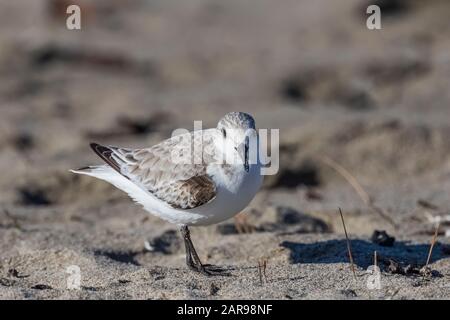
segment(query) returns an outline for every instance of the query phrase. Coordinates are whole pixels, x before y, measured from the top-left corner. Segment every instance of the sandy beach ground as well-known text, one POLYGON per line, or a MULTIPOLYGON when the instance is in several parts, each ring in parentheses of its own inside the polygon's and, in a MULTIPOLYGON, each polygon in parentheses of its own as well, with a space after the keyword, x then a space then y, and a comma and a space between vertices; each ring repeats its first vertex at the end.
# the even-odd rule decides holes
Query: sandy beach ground
POLYGON ((190 1, 138 0, 72 0, 82 7, 82 31, 66 30, 65 0, 0 1, 0 299, 426 299, 450 298, 450 239, 445 220, 450 214, 450 5, 447 0, 345 1, 268 0, 190 1), (203 120, 204 127, 213 127, 226 112, 239 110, 253 114, 259 128, 280 128, 280 167, 277 175, 266 177, 263 188, 246 210, 236 218, 214 226, 194 228, 190 232, 202 260, 230 267, 232 276, 207 278, 190 272, 185 265, 184 246, 176 227, 148 214, 113 187, 95 179, 73 175, 69 169, 102 162, 89 148, 89 142, 131 147, 147 147, 169 137, 175 128, 193 129, 193 120, 203 120), (382 11, 382 30, 367 30, 365 10, 369 4, 378 4, 382 11), (375 251, 381 272, 379 289, 373 289, 369 283, 375 251), (356 270, 352 273, 339 207, 343 210, 356 270), (419 272, 426 263, 438 217, 442 220, 427 272, 419 272), (73 268, 80 268, 80 290, 67 289, 73 268), (371 238, 375 230, 384 231, 396 241, 381 235, 381 242, 371 238), (348 180, 361 186, 358 193, 348 180))

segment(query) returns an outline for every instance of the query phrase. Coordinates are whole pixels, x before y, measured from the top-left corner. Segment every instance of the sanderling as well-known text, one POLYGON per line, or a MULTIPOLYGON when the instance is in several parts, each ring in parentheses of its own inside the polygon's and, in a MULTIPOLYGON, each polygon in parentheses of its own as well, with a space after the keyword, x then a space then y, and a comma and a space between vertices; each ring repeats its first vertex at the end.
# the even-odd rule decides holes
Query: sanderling
POLYGON ((228 273, 222 268, 202 263, 194 247, 190 237, 189 226, 210 225, 223 221, 234 216, 247 206, 261 186, 263 178, 259 158, 255 161, 248 161, 256 150, 250 147, 250 138, 258 144, 258 136, 256 132, 254 119, 248 114, 240 112, 232 112, 225 115, 218 123, 216 128, 194 131, 175 136, 149 148, 141 149, 132 149, 107 146, 91 143, 91 147, 97 155, 105 161, 108 165, 91 166, 71 171, 75 173, 89 175, 106 181, 125 192, 135 201, 143 206, 146 211, 180 227, 186 250, 186 264, 191 269, 206 275, 223 275, 228 273), (190 161, 178 161, 188 154, 193 145, 194 156, 184 157, 190 161))

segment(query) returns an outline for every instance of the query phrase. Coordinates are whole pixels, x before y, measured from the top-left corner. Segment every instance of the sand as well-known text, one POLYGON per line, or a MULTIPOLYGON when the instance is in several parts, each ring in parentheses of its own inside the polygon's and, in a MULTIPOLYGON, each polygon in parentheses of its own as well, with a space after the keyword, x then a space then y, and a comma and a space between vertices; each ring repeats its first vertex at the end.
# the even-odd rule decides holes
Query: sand
POLYGON ((0 299, 448 299, 450 295, 450 240, 444 235, 449 225, 442 222, 425 277, 418 271, 425 265, 435 227, 433 219, 450 215, 450 99, 449 82, 450 74, 448 1, 397 1, 393 7, 375 0, 382 8, 382 31, 369 31, 365 26, 366 1, 305 1, 291 0, 225 1, 192 0, 179 2, 155 1, 78 1, 84 11, 82 31, 67 31, 60 7, 65 1, 16 1, 0 2, 0 240, 0 299), (193 129, 193 120, 203 120, 204 127, 212 127, 223 114, 237 110, 252 113, 259 128, 280 128, 280 167, 277 175, 266 177, 263 188, 240 216, 215 226, 192 228, 192 238, 203 261, 229 267, 232 276, 210 278, 192 273, 185 265, 184 247, 176 227, 149 215, 120 192, 102 181, 70 174, 69 169, 102 162, 89 149, 89 141, 128 147, 147 147, 169 137, 175 128, 193 129), (368 204, 337 171, 323 161, 330 158, 348 171, 371 199, 368 204), (378 245, 370 239, 375 230, 384 230, 396 239, 392 246, 378 245), (375 251, 381 272, 378 290, 367 283, 374 275, 366 270, 373 264, 375 251), (355 266, 353 274, 338 208, 343 211, 355 266), (68 282, 79 267, 80 289, 68 289, 68 282))

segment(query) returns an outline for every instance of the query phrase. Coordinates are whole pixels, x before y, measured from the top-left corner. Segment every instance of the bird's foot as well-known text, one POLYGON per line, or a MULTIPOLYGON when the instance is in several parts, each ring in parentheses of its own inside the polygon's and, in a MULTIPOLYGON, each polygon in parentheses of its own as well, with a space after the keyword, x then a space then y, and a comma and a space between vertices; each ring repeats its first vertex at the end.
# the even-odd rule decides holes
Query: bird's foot
POLYGON ((212 276, 216 275, 217 276, 231 276, 231 273, 228 271, 230 270, 223 267, 209 264, 204 264, 206 265, 202 265, 202 272, 212 276))
POLYGON ((226 269, 222 267, 209 264, 200 264, 198 265, 189 265, 189 268, 194 271, 202 274, 208 276, 231 276, 231 273, 226 269))

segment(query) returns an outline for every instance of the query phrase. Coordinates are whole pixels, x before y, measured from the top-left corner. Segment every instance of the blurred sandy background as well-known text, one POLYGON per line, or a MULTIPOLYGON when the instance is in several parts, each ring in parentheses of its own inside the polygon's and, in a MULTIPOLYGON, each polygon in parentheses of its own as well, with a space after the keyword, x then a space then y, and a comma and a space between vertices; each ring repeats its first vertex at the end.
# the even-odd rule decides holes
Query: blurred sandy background
POLYGON ((442 222, 431 260, 432 274, 425 280, 414 271, 425 264, 437 217, 448 218, 450 207, 450 2, 445 0, 349 0, 345 1, 267 0, 183 0, 93 0, 0 0, 0 298, 13 299, 60 298, 153 299, 270 298, 291 299, 416 298, 450 298, 450 263, 446 223, 442 222), (102 162, 90 151, 89 142, 135 147, 149 146, 169 137, 174 128, 193 129, 193 120, 201 120, 210 128, 228 111, 244 111, 254 115, 258 128, 280 128, 281 156, 279 174, 266 178, 264 187, 241 217, 216 226, 192 229, 193 240, 203 260, 235 267, 232 278, 205 278, 190 273, 184 265, 184 250, 175 227, 148 215, 120 192, 103 182, 70 174, 68 169, 102 162), (378 290, 367 290, 365 269, 372 263, 373 251, 379 252, 383 287, 378 290), (329 158, 351 173, 371 199, 369 207, 337 170, 322 161, 329 158), (65 25, 67 4, 80 4, 82 11, 82 31, 68 31, 65 25), (350 270, 338 207, 343 209, 357 267, 356 280, 350 270), (369 4, 379 4, 382 15, 382 31, 366 29, 366 9, 369 4), (75 264, 81 268, 82 290, 66 290, 66 267, 75 264), (373 230, 385 230, 397 239, 392 247, 382 246, 371 241, 373 230), (267 260, 266 277, 260 275, 257 265, 267 260), (393 269, 390 257, 400 266, 393 269), (143 248, 146 240, 153 250, 143 248))

